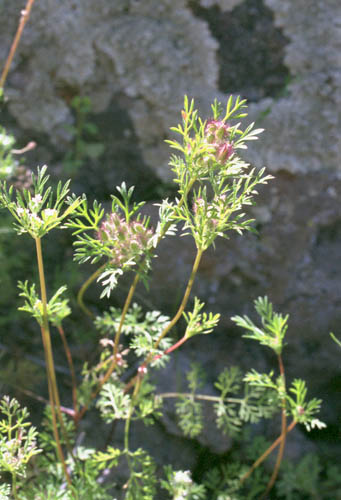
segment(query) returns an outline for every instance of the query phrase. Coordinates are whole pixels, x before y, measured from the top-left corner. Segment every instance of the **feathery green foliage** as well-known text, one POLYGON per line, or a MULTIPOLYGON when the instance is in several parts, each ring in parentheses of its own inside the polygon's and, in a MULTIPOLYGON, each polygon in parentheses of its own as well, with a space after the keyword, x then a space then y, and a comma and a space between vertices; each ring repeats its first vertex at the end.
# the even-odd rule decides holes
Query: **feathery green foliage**
MULTIPOLYGON (((122 183, 113 197, 109 213, 97 200, 90 206, 85 196, 79 197, 69 194, 69 182, 51 187, 45 165, 32 175, 32 187, 17 190, 5 180, 0 183, 0 205, 14 217, 17 234, 28 233, 36 244, 40 291, 26 280, 19 282, 20 295, 25 301, 19 309, 30 314, 39 324, 42 334, 49 399, 42 428, 39 432, 27 422, 27 413, 14 399, 4 398, 0 407, 4 417, 0 422, 1 440, 0 475, 7 471, 0 493, 3 497, 24 500, 54 499, 109 500, 115 491, 127 500, 157 499, 160 486, 175 500, 212 498, 212 500, 259 498, 267 487, 268 476, 260 466, 273 448, 279 444, 296 424, 303 424, 308 430, 325 426, 316 417, 322 403, 317 398, 308 401, 305 381, 296 378, 287 390, 282 364, 280 372, 260 373, 251 369, 245 375, 237 366, 225 367, 208 393, 200 393, 207 387, 202 366, 195 362, 187 374, 188 392, 160 392, 157 386, 157 369, 165 369, 174 351, 199 334, 212 334, 219 322, 220 314, 207 311, 204 303, 198 297, 190 298, 203 254, 219 237, 228 238, 232 230, 240 234, 252 230, 252 222, 244 212, 245 207, 253 204, 258 185, 266 184, 271 176, 251 168, 239 155, 249 141, 255 140, 262 129, 254 129, 254 123, 242 128, 241 122, 231 126, 227 120, 245 118, 245 100, 229 98, 224 108, 216 100, 212 107, 212 120, 202 120, 194 108, 194 102, 185 97, 181 123, 172 129, 180 139, 167 141, 176 152, 169 160, 179 192, 174 200, 163 200, 159 205, 159 220, 154 230, 141 211, 144 202, 134 202, 134 188, 122 183), (147 450, 131 443, 131 427, 137 420, 147 426, 163 418, 163 404, 167 398, 174 398, 179 427, 189 439, 198 438, 205 431, 204 404, 214 414, 218 432, 242 442, 245 426, 270 418, 277 412, 290 416, 292 421, 280 435, 273 445, 267 447, 255 438, 244 453, 219 467, 208 470, 201 485, 192 479, 191 472, 166 467, 162 478, 154 459, 147 450), (71 229, 74 238, 74 260, 79 263, 90 263, 97 268, 83 285, 78 296, 78 303, 100 336, 98 360, 84 363, 81 373, 73 367, 72 356, 63 328, 64 321, 72 312, 64 284, 47 299, 41 240, 54 228, 71 229), (180 304, 173 318, 156 311, 146 311, 132 301, 136 287, 141 280, 148 290, 151 269, 160 241, 177 233, 193 237, 196 253, 180 304), (80 423, 90 408, 97 409, 102 420, 113 426, 121 422, 124 427, 121 440, 98 449, 81 442, 80 423), (84 293, 96 279, 103 287, 101 297, 109 298, 125 272, 133 276, 133 280, 123 307, 112 307, 97 316, 84 303, 84 293), (50 334, 50 325, 57 328, 61 336, 71 375, 72 408, 61 405, 53 354, 53 338, 50 334), (180 339, 174 340, 172 330, 182 317, 186 324, 180 339), (127 476, 121 481, 108 472, 119 467, 127 476)), ((255 308, 260 317, 259 327, 247 317, 232 317, 233 321, 244 330, 244 337, 252 339, 281 357, 289 318, 273 311, 271 302, 266 297, 255 300, 255 308)), ((279 481, 278 493, 288 499, 300 489, 306 494, 310 491, 300 477, 305 475, 303 463, 290 491, 287 484, 294 471, 289 467, 279 481)), ((11 153, 9 149, 0 158, 0 167, 6 168, 11 153)), ((320 476, 319 468, 315 467, 315 477, 320 476)))

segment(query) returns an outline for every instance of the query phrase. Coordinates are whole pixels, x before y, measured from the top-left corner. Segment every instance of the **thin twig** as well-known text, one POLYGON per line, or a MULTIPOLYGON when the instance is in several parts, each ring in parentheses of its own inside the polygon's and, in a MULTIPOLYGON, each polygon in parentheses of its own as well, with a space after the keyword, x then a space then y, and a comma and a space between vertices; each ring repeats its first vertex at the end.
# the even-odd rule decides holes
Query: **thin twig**
MULTIPOLYGON (((163 399, 166 398, 173 398, 186 397, 190 399, 193 399, 213 402, 217 402, 222 401, 222 398, 219 396, 213 396, 200 394, 184 393, 173 392, 169 392, 167 393, 163 393, 157 394, 157 397, 159 397, 163 399)), ((243 400, 244 399, 236 398, 224 398, 223 401, 226 403, 237 403, 241 404, 243 400)))
MULTIPOLYGON (((286 406, 286 401, 285 396, 282 400, 281 426, 281 435, 282 439, 280 445, 274 469, 271 477, 269 481, 266 489, 260 500, 264 500, 267 496, 271 490, 277 478, 283 457, 286 439, 287 429, 286 406)), ((285 391, 285 373, 282 358, 280 353, 278 356, 279 367, 284 391, 285 391)))
MULTIPOLYGON (((242 477, 240 481, 242 484, 252 473, 267 457, 281 442, 283 438, 283 437, 282 433, 272 444, 254 463, 250 468, 242 477)), ((296 426, 297 422, 297 421, 293 420, 289 426, 287 427, 286 434, 287 434, 296 426)))
POLYGON ((68 345, 63 327, 61 325, 57 327, 59 333, 61 337, 64 349, 67 359, 71 375, 72 389, 72 394, 73 406, 75 414, 76 414, 78 410, 77 395, 77 385, 75 371, 71 353, 68 345))
POLYGON ((1 75, 0 82, 0 88, 3 88, 12 62, 13 58, 18 46, 24 27, 29 18, 30 13, 35 0, 28 0, 25 9, 21 11, 21 15, 18 27, 8 56, 3 70, 1 75))
POLYGON ((86 315, 93 319, 94 315, 85 305, 83 299, 84 294, 87 289, 90 285, 101 273, 107 264, 108 263, 105 263, 96 270, 84 283, 80 289, 77 296, 77 302, 79 306, 83 311, 86 315))
MULTIPOLYGON (((136 382, 145 371, 148 365, 153 361, 154 357, 153 351, 157 349, 161 341, 166 335, 173 327, 178 321, 181 317, 186 307, 194 282, 200 263, 203 253, 203 249, 197 249, 197 253, 194 261, 190 277, 182 300, 177 312, 173 318, 163 330, 154 344, 152 351, 147 357, 140 367, 136 376, 131 379, 125 387, 125 392, 127 392, 136 382)), ((179 341, 179 345, 185 342, 181 338, 181 341, 179 341)))

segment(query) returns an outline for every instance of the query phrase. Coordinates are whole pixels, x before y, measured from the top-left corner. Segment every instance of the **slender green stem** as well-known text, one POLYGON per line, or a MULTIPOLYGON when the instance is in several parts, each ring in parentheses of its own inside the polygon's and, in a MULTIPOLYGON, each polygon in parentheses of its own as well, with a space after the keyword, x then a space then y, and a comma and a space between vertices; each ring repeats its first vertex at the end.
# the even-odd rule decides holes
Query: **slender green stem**
MULTIPOLYGON (((266 490, 262 496, 261 500, 265 499, 271 490, 277 478, 282 460, 285 446, 287 430, 286 405, 286 401, 285 396, 282 400, 281 426, 281 435, 282 439, 280 444, 276 461, 274 469, 271 477, 268 483, 266 490)), ((284 367, 281 354, 278 354, 278 358, 279 368, 282 380, 283 387, 284 393, 286 389, 285 386, 285 374, 284 367)))
MULTIPOLYGON (((115 336, 114 347, 114 354, 113 359, 107 371, 95 391, 91 394, 90 398, 91 402, 98 394, 103 386, 111 376, 116 367, 120 336, 127 312, 130 306, 137 286, 140 279, 140 274, 136 273, 132 284, 127 295, 122 312, 118 329, 115 336)), ((77 300, 79 305, 88 316, 93 316, 91 312, 86 308, 83 302, 83 296, 87 288, 102 271, 104 264, 85 282, 79 292, 77 300)), ((189 183, 185 194, 183 194, 179 202, 178 207, 179 209, 183 204, 188 194, 196 180, 194 177, 189 183)), ((89 402, 76 414, 76 421, 79 422, 89 408, 89 402)), ((166 224, 166 225, 162 233, 158 238, 156 246, 157 246, 171 225, 171 221, 166 224)), ((199 266, 200 258, 198 264, 199 266)))
POLYGON ((79 306, 83 311, 85 314, 92 318, 93 318, 93 314, 85 305, 83 299, 85 293, 87 289, 94 280, 100 275, 107 264, 108 263, 105 263, 96 270, 84 283, 80 289, 77 296, 77 302, 79 306))
POLYGON ((72 388, 72 392, 73 408, 76 415, 78 410, 77 395, 77 385, 76 378, 73 361, 72 357, 63 327, 61 325, 57 327, 57 328, 60 334, 67 359, 71 375, 72 388))
POLYGON ((60 410, 60 401, 53 358, 52 348, 48 317, 47 308, 47 298, 45 278, 41 242, 41 238, 35 238, 36 246, 38 267, 41 292, 41 297, 43 308, 43 324, 41 328, 44 341, 44 346, 46 350, 46 359, 48 375, 50 378, 53 397, 57 409, 57 413, 60 414, 61 425, 63 425, 60 410))
MULTIPOLYGON (((124 451, 126 455, 126 458, 130 474, 132 469, 131 464, 129 446, 129 435, 131 419, 135 406, 135 400, 139 390, 140 386, 140 381, 139 378, 136 382, 133 394, 132 394, 129 412, 129 414, 126 420, 124 430, 124 451)), ((128 479, 127 485, 128 485, 131 479, 128 479)), ((130 476, 131 478, 131 473, 130 476)))
MULTIPOLYGON (((174 317, 163 330, 154 344, 152 351, 147 357, 140 367, 146 368, 151 363, 154 358, 153 352, 157 349, 161 341, 179 320, 186 307, 201 260, 204 251, 201 249, 197 249, 197 253, 194 262, 191 273, 183 298, 179 307, 174 317)), ((136 380, 140 378, 140 373, 134 377, 127 383, 125 387, 125 391, 127 391, 135 384, 136 380)))
POLYGON ((41 238, 35 238, 37 257, 41 293, 41 297, 43 308, 43 324, 41 328, 43 344, 45 354, 49 393, 51 407, 53 426, 53 430, 57 446, 59 458, 63 466, 65 476, 69 485, 71 485, 71 480, 66 467, 64 455, 61 447, 60 442, 56 419, 56 410, 60 422, 61 428, 65 430, 64 424, 61 413, 60 402, 57 384, 53 358, 51 341, 48 321, 47 306, 47 298, 45 278, 42 253, 41 242, 41 238))
POLYGON ((71 480, 66 464, 65 459, 60 440, 57 423, 56 413, 55 408, 55 404, 53 400, 53 393, 50 380, 48 377, 48 386, 50 402, 52 421, 53 434, 54 436, 57 448, 57 455, 62 465, 63 471, 67 481, 68 485, 70 486, 72 485, 71 480))
MULTIPOLYGON (((186 307, 195 279, 200 263, 203 253, 203 249, 197 249, 197 252, 188 283, 182 300, 177 312, 173 318, 170 322, 164 329, 153 346, 153 350, 158 348, 161 341, 173 327, 178 321, 181 317, 186 307)), ((149 364, 153 357, 153 354, 149 354, 144 364, 146 366, 149 364)))
MULTIPOLYGON (((165 393, 157 394, 158 397, 163 398, 174 398, 185 397, 193 399, 214 402, 218 402, 222 401, 222 397, 217 396, 213 396, 200 394, 185 393, 169 392, 165 393)), ((241 404, 243 401, 243 399, 237 398, 224 398, 223 401, 226 403, 234 403, 241 404)))
POLYGON ((115 336, 114 349, 114 358, 113 362, 115 363, 116 361, 116 357, 118 353, 120 336, 121 334, 126 315, 129 308, 139 280, 139 274, 136 274, 125 301, 120 320, 120 323, 115 336))
MULTIPOLYGON (((114 353, 113 358, 105 374, 101 379, 98 385, 95 390, 91 393, 90 397, 90 401, 96 398, 104 384, 108 381, 116 366, 117 362, 117 356, 119 345, 119 341, 126 314, 128 310, 133 296, 137 285, 139 280, 139 276, 137 273, 131 286, 125 302, 124 307, 122 311, 120 322, 118 329, 116 333, 114 347, 114 353)), ((82 407, 82 409, 76 414, 76 421, 79 422, 89 407, 89 402, 82 407)))
POLYGON ((25 25, 28 20, 31 10, 35 0, 28 0, 26 4, 25 9, 21 11, 21 16, 17 30, 8 56, 3 70, 0 79, 0 88, 3 88, 12 62, 13 58, 18 46, 23 30, 25 25))
POLYGON ((124 449, 127 454, 129 454, 129 431, 130 427, 131 417, 133 413, 135 405, 135 400, 139 391, 141 381, 138 379, 135 385, 134 391, 132 395, 131 400, 128 418, 127 419, 125 424, 124 437, 124 449))
POLYGON ((18 500, 19 497, 17 495, 17 479, 16 474, 14 471, 12 474, 12 494, 14 499, 17 500, 18 500))
MULTIPOLYGON (((242 477, 240 481, 242 484, 252 473, 267 457, 282 441, 284 436, 281 434, 272 444, 254 463, 250 468, 242 477)), ((293 420, 286 430, 286 434, 287 434, 296 426, 297 422, 297 421, 293 420)))

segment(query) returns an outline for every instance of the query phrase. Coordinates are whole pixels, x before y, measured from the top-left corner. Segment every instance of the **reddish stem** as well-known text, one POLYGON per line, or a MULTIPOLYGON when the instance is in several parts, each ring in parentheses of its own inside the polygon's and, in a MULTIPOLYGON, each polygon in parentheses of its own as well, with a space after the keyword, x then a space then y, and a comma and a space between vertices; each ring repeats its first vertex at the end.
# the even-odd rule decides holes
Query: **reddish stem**
POLYGON ((3 88, 10 68, 12 61, 18 45, 25 25, 29 17, 34 1, 35 0, 28 0, 25 9, 21 11, 21 16, 17 30, 8 56, 3 70, 1 75, 0 82, 0 88, 3 88))
MULTIPOLYGON (((254 463, 247 472, 247 473, 244 474, 240 480, 242 484, 252 473, 267 457, 282 441, 283 437, 282 433, 272 444, 254 463)), ((287 434, 294 428, 297 423, 297 421, 293 420, 286 430, 286 434, 287 434)))
MULTIPOLYGON (((273 486, 277 478, 283 457, 286 439, 287 427, 286 410, 285 406, 286 406, 285 396, 282 400, 281 426, 281 435, 282 439, 280 445, 274 469, 265 491, 261 498, 263 500, 267 497, 273 486)), ((284 367, 282 359, 281 354, 278 354, 278 358, 279 368, 282 380, 284 389, 285 389, 285 374, 284 367)))

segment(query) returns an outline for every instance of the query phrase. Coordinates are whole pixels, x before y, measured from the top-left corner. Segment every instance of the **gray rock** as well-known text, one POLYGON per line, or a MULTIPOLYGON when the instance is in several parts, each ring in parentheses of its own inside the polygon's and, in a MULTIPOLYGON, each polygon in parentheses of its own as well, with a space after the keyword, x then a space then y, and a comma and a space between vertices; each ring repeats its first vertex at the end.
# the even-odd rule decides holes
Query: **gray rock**
POLYGON ((262 118, 262 125, 268 132, 260 143, 249 154, 249 159, 259 165, 264 163, 273 171, 286 170, 293 173, 316 171, 323 169, 340 170, 339 112, 341 99, 340 88, 341 83, 340 58, 341 38, 340 19, 341 11, 339 3, 334 0, 321 1, 317 0, 309 4, 309 16, 306 12, 307 4, 304 0, 291 0, 284 2, 273 0, 265 0, 265 4, 273 10, 276 25, 281 27, 289 42, 285 49, 285 63, 289 69, 291 77, 286 89, 287 95, 276 100, 261 102, 251 106, 250 113, 253 119, 262 118))

